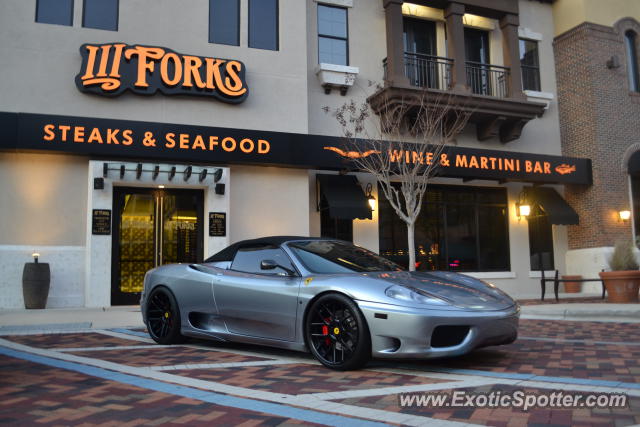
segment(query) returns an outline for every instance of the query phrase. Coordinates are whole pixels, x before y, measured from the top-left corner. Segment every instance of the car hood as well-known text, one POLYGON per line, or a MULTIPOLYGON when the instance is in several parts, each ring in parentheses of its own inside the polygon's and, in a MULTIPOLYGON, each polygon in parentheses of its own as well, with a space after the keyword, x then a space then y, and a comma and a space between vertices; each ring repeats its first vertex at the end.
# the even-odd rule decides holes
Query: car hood
POLYGON ((411 272, 401 271, 397 272, 369 273, 368 275, 373 278, 409 288, 415 288, 439 298, 458 308, 478 310, 502 310, 511 307, 516 303, 511 297, 494 286, 469 276, 450 272, 411 272))

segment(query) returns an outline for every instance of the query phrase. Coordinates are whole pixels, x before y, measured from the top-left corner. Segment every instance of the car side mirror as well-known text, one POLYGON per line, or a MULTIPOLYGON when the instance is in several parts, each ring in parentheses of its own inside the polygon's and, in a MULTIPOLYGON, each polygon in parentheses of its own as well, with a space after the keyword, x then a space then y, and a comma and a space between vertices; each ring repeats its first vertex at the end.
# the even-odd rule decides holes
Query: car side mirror
POLYGON ((287 276, 295 276, 296 272, 292 270, 277 263, 276 261, 272 260, 262 260, 260 264, 260 265, 261 270, 273 270, 277 268, 278 268, 285 271, 287 276))
POLYGON ((262 270, 272 270, 278 267, 278 264, 273 260, 262 260, 260 264, 261 271, 262 270))

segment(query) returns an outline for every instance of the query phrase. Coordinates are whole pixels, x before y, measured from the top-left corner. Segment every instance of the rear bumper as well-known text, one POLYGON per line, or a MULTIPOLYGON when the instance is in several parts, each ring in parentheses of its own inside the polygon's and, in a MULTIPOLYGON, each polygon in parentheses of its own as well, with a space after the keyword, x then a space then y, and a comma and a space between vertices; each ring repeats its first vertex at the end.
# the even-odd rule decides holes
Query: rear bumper
POLYGON ((376 358, 431 358, 460 355, 480 347, 512 343, 516 339, 520 309, 517 304, 505 310, 493 311, 476 311, 415 309, 363 301, 356 301, 366 319, 370 331, 372 343, 372 356, 376 358), (444 346, 431 345, 434 329, 439 326, 468 326, 468 332, 461 337, 454 345, 444 346))

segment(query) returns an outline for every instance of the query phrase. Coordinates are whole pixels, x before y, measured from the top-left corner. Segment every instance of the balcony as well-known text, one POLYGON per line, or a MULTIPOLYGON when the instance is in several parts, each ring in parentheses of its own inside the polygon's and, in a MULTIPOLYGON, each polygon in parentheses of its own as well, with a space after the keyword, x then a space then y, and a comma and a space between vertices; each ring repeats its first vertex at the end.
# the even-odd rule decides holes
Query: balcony
MULTIPOLYGON (((449 58, 427 55, 416 53, 404 53, 404 73, 412 86, 442 90, 446 90, 450 89, 451 81, 451 68, 453 61, 449 58)), ((383 61, 384 79, 386 79, 387 62, 386 64, 386 57, 383 61)))
POLYGON ((367 99, 372 109, 378 115, 388 115, 401 110, 411 116, 422 103, 432 104, 442 101, 442 95, 446 95, 448 104, 453 105, 456 110, 470 113, 470 122, 476 126, 477 139, 482 141, 497 137, 505 144, 519 138, 525 124, 544 113, 546 104, 528 101, 522 89, 523 74, 521 70, 518 32, 519 20, 518 3, 510 0, 487 2, 476 0, 413 0, 412 3, 442 10, 447 54, 450 58, 404 52, 408 35, 402 8, 404 0, 382 0, 385 16, 387 57, 384 63, 384 86, 367 99), (489 54, 482 53, 476 56, 483 57, 483 63, 466 61, 469 46, 473 49, 482 49, 470 43, 467 47, 468 35, 465 29, 464 18, 466 12, 496 20, 501 33, 503 66, 487 64, 489 54))
MULTIPOLYGON (((404 74, 409 81, 410 85, 422 88, 445 90, 451 89, 452 85, 451 71, 453 64, 453 59, 423 54, 404 52, 404 74)), ((506 67, 467 61, 465 64, 467 84, 473 94, 484 95, 502 98, 509 98, 509 84, 510 70, 506 67)), ((384 80, 387 80, 386 69, 387 69, 386 57, 383 61, 384 80)))
POLYGON ((510 71, 509 68, 493 65, 479 63, 467 61, 465 65, 467 84, 473 94, 491 96, 501 98, 509 98, 509 75, 510 71))
POLYGON ((427 99, 431 94, 434 98, 445 93, 450 93, 452 99, 461 109, 472 112, 470 122, 476 125, 478 140, 482 141, 498 136, 503 144, 519 138, 523 127, 530 120, 543 114, 545 105, 526 101, 525 99, 512 97, 511 90, 511 73, 508 67, 465 61, 465 84, 462 88, 454 86, 452 71, 454 67, 454 59, 406 52, 403 56, 403 74, 406 79, 403 83, 390 82, 387 77, 387 59, 383 59, 383 67, 385 86, 368 99, 375 113, 379 114, 393 103, 419 102, 415 95, 423 94, 427 99))

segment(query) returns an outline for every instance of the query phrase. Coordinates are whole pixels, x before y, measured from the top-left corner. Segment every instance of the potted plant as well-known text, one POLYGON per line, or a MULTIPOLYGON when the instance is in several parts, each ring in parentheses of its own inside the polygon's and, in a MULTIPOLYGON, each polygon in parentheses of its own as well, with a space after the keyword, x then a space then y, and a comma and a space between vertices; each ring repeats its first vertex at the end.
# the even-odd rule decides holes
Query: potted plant
POLYGON ((613 252, 608 261, 611 272, 599 272, 600 276, 604 282, 608 295, 608 301, 615 303, 629 303, 638 302, 638 295, 640 287, 640 273, 638 264, 635 257, 634 251, 635 245, 631 240, 625 240, 617 242, 613 252))
POLYGON ((563 275, 562 278, 564 280, 564 289, 565 293, 577 293, 581 292, 582 285, 580 281, 583 277, 580 275, 563 275))
POLYGON ((23 296, 26 309, 45 309, 46 303, 48 296, 50 284, 50 271, 48 263, 38 263, 39 253, 33 253, 34 262, 25 263, 23 273, 23 296))

